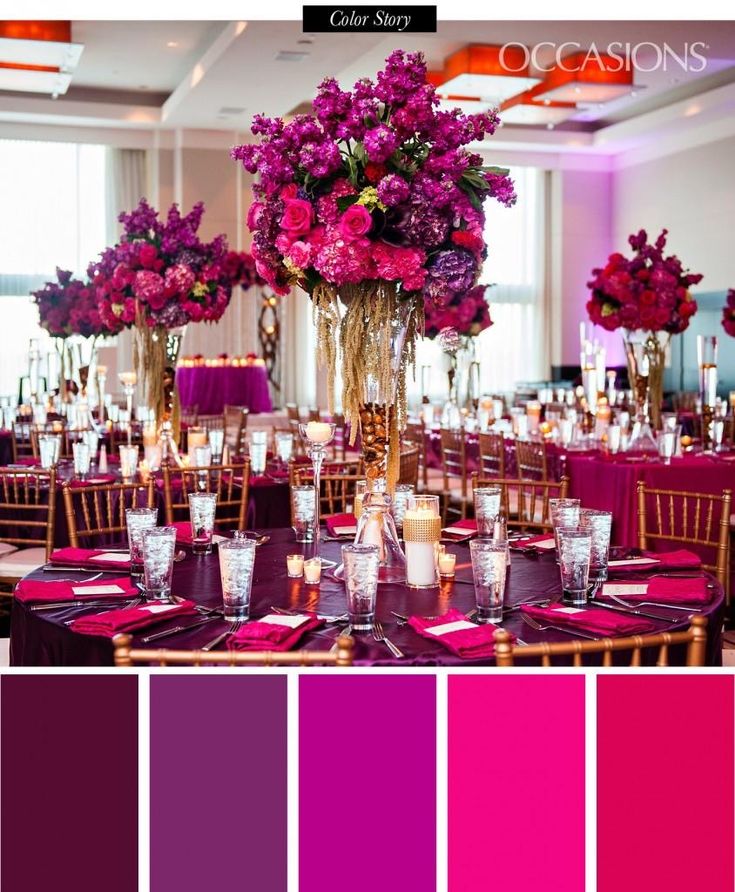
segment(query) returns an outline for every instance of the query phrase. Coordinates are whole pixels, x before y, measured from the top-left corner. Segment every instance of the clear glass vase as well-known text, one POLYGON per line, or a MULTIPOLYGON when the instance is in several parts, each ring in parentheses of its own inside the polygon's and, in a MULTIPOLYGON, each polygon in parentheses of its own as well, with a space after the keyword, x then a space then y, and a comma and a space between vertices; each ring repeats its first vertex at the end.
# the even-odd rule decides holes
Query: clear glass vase
POLYGON ((400 542, 391 509, 392 499, 385 491, 375 490, 364 495, 361 515, 358 522, 355 544, 376 545, 379 551, 379 570, 378 579, 379 583, 389 583, 404 582, 406 573, 406 560, 400 542))
POLYGON ((660 430, 663 395, 663 378, 667 346, 669 341, 669 334, 644 331, 625 331, 623 336, 627 360, 630 386, 633 391, 635 402, 635 417, 628 449, 632 451, 657 453, 658 449, 653 430, 660 430))

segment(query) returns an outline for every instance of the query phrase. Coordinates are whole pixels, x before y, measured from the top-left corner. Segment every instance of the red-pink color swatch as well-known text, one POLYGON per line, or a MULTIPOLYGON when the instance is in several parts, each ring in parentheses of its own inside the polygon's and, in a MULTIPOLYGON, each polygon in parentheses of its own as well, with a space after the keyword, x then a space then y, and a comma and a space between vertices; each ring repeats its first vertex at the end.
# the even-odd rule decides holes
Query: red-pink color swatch
POLYGON ((584 892, 585 848, 585 736, 584 676, 501 676, 449 676, 448 745, 448 779, 449 843, 448 854, 449 892, 474 892, 506 889, 518 892, 584 892))
POLYGON ((735 886, 733 850, 734 830, 734 699, 733 676, 720 675, 654 676, 628 675, 599 677, 597 701, 598 729, 598 892, 700 892, 731 892, 735 886))

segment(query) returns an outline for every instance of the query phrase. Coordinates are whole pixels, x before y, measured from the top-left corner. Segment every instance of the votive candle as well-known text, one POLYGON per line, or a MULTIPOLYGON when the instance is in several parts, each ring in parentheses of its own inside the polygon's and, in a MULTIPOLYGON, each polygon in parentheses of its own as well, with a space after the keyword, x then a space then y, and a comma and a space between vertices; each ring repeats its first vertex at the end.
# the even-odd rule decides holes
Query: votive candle
POLYGON ((328 423, 315 421, 311 421, 306 424, 305 433, 306 437, 310 442, 317 443, 326 443, 332 438, 332 426, 328 423))
MULTIPOLYGON (((304 574, 305 560, 303 554, 289 554, 287 557, 287 564, 288 576, 291 578, 301 578, 304 574)), ((319 576, 317 576, 317 581, 319 581, 319 576)), ((319 574, 321 569, 319 565, 319 574)))
POLYGON ((446 578, 452 578, 455 574, 456 558, 455 554, 444 551, 439 554, 438 559, 439 572, 441 577, 446 578))
POLYGON ((316 585, 320 583, 321 569, 321 560, 319 557, 315 557, 303 562, 303 569, 306 583, 316 585))

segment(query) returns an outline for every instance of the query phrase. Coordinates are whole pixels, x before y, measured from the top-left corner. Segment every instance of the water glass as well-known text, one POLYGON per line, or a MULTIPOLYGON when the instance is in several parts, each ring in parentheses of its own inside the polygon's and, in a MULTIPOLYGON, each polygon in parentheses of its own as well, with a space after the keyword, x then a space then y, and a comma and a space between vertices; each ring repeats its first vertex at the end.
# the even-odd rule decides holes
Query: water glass
POLYGON ((558 427, 560 433, 561 445, 565 448, 569 447, 573 439, 575 426, 575 422, 571 418, 560 419, 558 427))
POLYGON ((312 542, 314 537, 315 509, 315 496, 314 487, 310 485, 300 485, 291 487, 293 522, 293 528, 296 535, 296 541, 301 543, 312 542))
POLYGON ((378 545, 351 544, 342 546, 342 555, 349 621, 354 631, 370 631, 374 625, 380 554, 378 545))
POLYGON ((176 540, 176 527, 154 527, 143 530, 142 535, 142 542, 144 587, 146 595, 149 599, 168 600, 171 594, 171 586, 176 540))
POLYGON ((404 516, 406 511, 409 496, 414 494, 414 488, 412 484, 397 484, 391 506, 391 512, 397 528, 402 528, 404 516))
POLYGON ((509 555, 509 546, 507 541, 476 539, 469 542, 472 566, 478 623, 500 623, 503 618, 503 604, 509 555))
POLYGON ((609 424, 607 432, 607 448, 609 453, 616 454, 620 452, 621 446, 621 437, 622 433, 621 426, 617 424, 609 424))
POLYGON ((45 471, 57 465, 59 460, 61 447, 61 435, 39 435, 38 439, 39 449, 39 455, 41 466, 45 471))
POLYGON ((84 442, 78 442, 73 444, 73 451, 74 473, 80 480, 84 480, 90 469, 90 450, 88 444, 84 442))
POLYGON ((260 475, 264 473, 266 469, 267 459, 267 443, 251 440, 249 451, 250 463, 251 472, 255 475, 260 475))
POLYGON ((138 446, 119 445, 120 467, 121 475, 124 481, 130 481, 134 479, 137 471, 139 448, 138 446))
POLYGON ((566 499, 549 499, 549 506, 550 516, 553 528, 558 561, 559 543, 557 529, 562 527, 569 528, 577 528, 579 525, 580 507, 581 503, 579 499, 564 498, 566 499))
POLYGON ((218 549, 224 610, 224 620, 230 622, 247 620, 249 617, 250 601, 256 549, 256 539, 236 538, 221 542, 218 549))
POLYGON ((90 456, 92 461, 96 460, 99 448, 100 437, 96 430, 88 430, 83 432, 82 437, 83 441, 89 446, 90 452, 90 456))
POLYGON ((588 533, 591 537, 590 568, 589 574, 591 583, 601 583, 607 579, 608 571, 608 559, 610 543, 612 519, 612 512, 584 508, 580 511, 579 531, 588 533))
POLYGON ((211 448, 212 460, 215 463, 221 463, 222 459, 224 444, 224 430, 218 429, 210 430, 208 434, 209 444, 211 448))
POLYGON ((196 492, 188 495, 192 533, 192 554, 203 555, 210 554, 212 549, 212 540, 214 528, 217 498, 217 493, 196 492))
POLYGON ((589 530, 559 528, 558 532, 559 540, 559 560, 562 586, 564 600, 573 606, 582 606, 586 605, 590 568, 591 548, 592 538, 589 530))
POLYGON ((658 452, 659 456, 667 466, 671 463, 672 456, 676 455, 678 434, 676 430, 664 429, 658 433, 657 440, 658 452))
POLYGON ((206 445, 204 446, 196 446, 193 450, 193 463, 195 467, 209 467, 212 463, 212 451, 211 446, 206 445))
POLYGON ((712 434, 712 442, 715 451, 722 451, 725 423, 722 419, 716 419, 711 422, 712 434))
POLYGON ((494 486, 474 488, 473 493, 475 516, 479 537, 491 538, 494 534, 495 523, 501 511, 501 488, 494 486))
POLYGON ((157 508, 128 508, 125 513, 130 557, 130 570, 131 576, 143 576, 143 532, 148 529, 155 528, 157 523, 157 508))
POLYGON ((275 449, 277 457, 282 464, 288 464, 293 456, 293 446, 294 448, 293 435, 289 432, 275 432, 275 449))

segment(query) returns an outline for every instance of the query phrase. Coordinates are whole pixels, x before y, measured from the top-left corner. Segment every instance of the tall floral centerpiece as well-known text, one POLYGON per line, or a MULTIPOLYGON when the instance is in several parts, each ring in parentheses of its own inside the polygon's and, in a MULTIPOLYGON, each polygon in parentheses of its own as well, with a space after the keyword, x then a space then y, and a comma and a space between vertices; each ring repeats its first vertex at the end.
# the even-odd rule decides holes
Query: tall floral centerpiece
POLYGON ((416 339, 422 330, 425 301, 440 308, 469 291, 476 282, 485 255, 483 201, 490 196, 510 206, 516 197, 505 170, 483 167, 481 157, 465 147, 495 131, 499 118, 493 113, 465 116, 458 110, 441 111, 422 56, 396 50, 374 80, 362 79, 346 92, 330 77, 321 84, 313 103, 315 115, 298 115, 290 122, 257 116, 252 126, 255 142, 234 148, 233 155, 249 172, 260 174, 248 219, 257 271, 278 294, 298 285, 308 292, 313 302, 320 360, 327 369, 331 409, 338 358, 341 363, 342 405, 354 439, 359 429, 370 488, 379 489, 386 476, 389 489, 398 477, 398 435, 405 418, 405 369, 414 357, 416 339))
POLYGON ((650 425, 660 429, 665 355, 671 336, 684 332, 698 307, 688 288, 702 281, 702 274, 689 273, 675 255, 664 256, 667 232, 665 228, 654 243, 650 243, 644 229, 629 237, 628 241, 634 253, 630 259, 619 253, 611 254, 605 267, 592 270, 593 279, 587 283, 593 294, 586 306, 591 321, 610 331, 622 329, 628 363, 630 383, 636 398, 636 421, 629 447, 635 449, 656 449, 650 425))
POLYGON ((95 285, 100 314, 105 324, 135 327, 134 362, 139 380, 144 380, 148 404, 160 422, 171 419, 174 406, 173 386, 176 362, 185 326, 191 322, 217 322, 229 304, 233 287, 240 282, 245 265, 242 255, 229 251, 225 236, 219 235, 210 242, 203 242, 198 235, 205 204, 198 202, 187 215, 182 215, 177 205, 172 205, 164 221, 145 200, 141 200, 136 210, 119 215, 124 231, 118 244, 106 249, 97 261, 90 264, 89 273, 95 285))
POLYGON ((735 289, 729 289, 727 294, 726 303, 723 309, 722 325, 726 333, 731 336, 735 337, 735 289))

